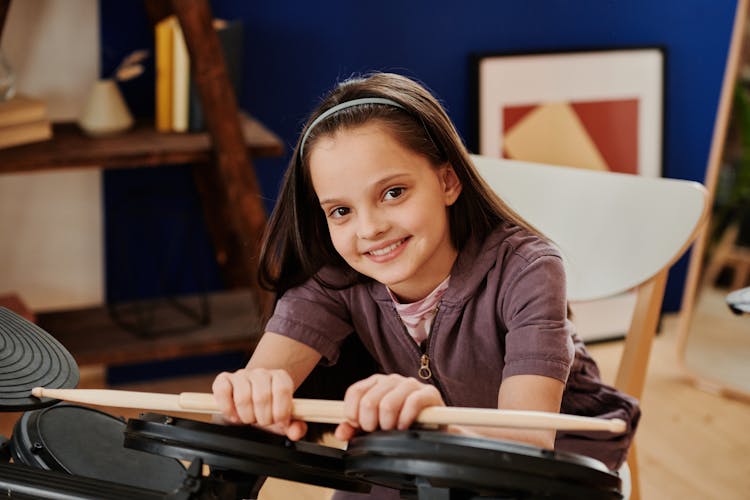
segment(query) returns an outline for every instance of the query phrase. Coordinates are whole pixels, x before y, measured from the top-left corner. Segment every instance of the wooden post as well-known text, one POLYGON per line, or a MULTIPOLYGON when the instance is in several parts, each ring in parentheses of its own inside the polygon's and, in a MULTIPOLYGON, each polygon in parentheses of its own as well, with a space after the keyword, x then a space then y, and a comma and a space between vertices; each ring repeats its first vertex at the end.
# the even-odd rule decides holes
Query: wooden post
POLYGON ((262 313, 267 313, 272 301, 270 294, 262 292, 258 286, 257 273, 260 243, 266 223, 266 215, 257 179, 244 142, 236 97, 230 83, 223 52, 212 24, 213 17, 207 0, 172 0, 172 7, 181 25, 191 60, 191 73, 198 89, 208 130, 212 138, 215 156, 212 170, 199 173, 200 178, 213 177, 207 184, 211 189, 203 189, 205 207, 208 211, 208 222, 217 245, 217 258, 230 287, 251 286, 257 290, 262 313))

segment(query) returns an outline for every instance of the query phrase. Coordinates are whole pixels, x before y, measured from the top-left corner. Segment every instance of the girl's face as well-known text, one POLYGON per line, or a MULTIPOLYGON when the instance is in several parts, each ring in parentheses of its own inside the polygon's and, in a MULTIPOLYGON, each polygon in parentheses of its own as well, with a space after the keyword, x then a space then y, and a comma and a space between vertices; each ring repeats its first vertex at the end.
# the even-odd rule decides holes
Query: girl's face
POLYGON ((426 158, 404 147, 392 137, 384 124, 373 123, 338 131, 334 135, 320 138, 314 145, 310 157, 310 170, 313 186, 327 221, 334 248, 354 270, 384 284, 405 303, 425 298, 449 274, 457 254, 450 239, 447 207, 455 203, 462 187, 451 165, 434 168, 426 158))

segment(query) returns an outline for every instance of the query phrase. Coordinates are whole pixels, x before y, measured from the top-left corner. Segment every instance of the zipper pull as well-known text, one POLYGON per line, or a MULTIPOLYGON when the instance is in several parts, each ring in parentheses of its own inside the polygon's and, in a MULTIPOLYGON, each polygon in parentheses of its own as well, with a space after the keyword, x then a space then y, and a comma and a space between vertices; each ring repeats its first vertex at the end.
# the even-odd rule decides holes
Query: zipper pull
POLYGON ((430 360, 428 354, 422 354, 420 361, 420 367, 418 371, 419 377, 424 380, 428 380, 432 377, 432 373, 429 367, 429 362, 430 360))

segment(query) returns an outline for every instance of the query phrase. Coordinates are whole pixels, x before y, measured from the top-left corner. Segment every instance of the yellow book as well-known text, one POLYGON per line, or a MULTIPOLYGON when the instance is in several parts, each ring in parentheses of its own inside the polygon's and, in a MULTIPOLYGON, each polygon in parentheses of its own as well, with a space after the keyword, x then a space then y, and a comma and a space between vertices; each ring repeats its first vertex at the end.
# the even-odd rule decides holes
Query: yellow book
POLYGON ((172 130, 178 132, 184 132, 188 131, 189 105, 190 61, 184 36, 181 27, 177 21, 172 26, 172 130))
POLYGON ((52 138, 52 129, 49 120, 44 119, 35 121, 8 126, 0 127, 0 148, 5 148, 35 142, 46 140, 52 138))
POLYGON ((7 101, 0 101, 0 127, 22 124, 46 119, 47 109, 45 101, 19 94, 7 101))
POLYGON ((172 131, 172 111, 173 39, 173 26, 177 24, 176 16, 169 16, 155 25, 155 46, 156 58, 155 62, 156 70, 155 126, 158 131, 165 132, 172 131))

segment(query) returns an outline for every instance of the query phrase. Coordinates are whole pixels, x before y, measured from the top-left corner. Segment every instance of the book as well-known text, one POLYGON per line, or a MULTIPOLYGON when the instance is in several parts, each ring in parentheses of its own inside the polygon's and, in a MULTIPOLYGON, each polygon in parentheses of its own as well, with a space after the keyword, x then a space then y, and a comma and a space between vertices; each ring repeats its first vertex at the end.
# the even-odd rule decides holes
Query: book
MULTIPOLYGON (((236 20, 228 21, 216 18, 213 23, 225 58, 229 80, 239 102, 242 80, 244 29, 242 20, 236 20)), ((205 120, 200 97, 195 81, 191 77, 190 82, 189 127, 189 132, 200 132, 205 131, 205 120)))
POLYGON ((171 108, 172 112, 172 122, 171 127, 173 131, 180 132, 186 132, 188 128, 189 98, 190 62, 186 42, 181 28, 178 22, 171 24, 172 40, 172 104, 171 108))
POLYGON ((178 23, 175 16, 170 16, 155 24, 155 62, 156 74, 155 103, 155 128, 161 132, 170 132, 172 128, 172 90, 173 26, 178 23))
POLYGON ((50 121, 45 119, 1 127, 0 128, 0 148, 6 148, 50 139, 52 136, 52 129, 50 121))
POLYGON ((4 127, 32 122, 46 119, 47 111, 46 101, 19 94, 9 100, 5 101, 0 101, 0 127, 4 127))

